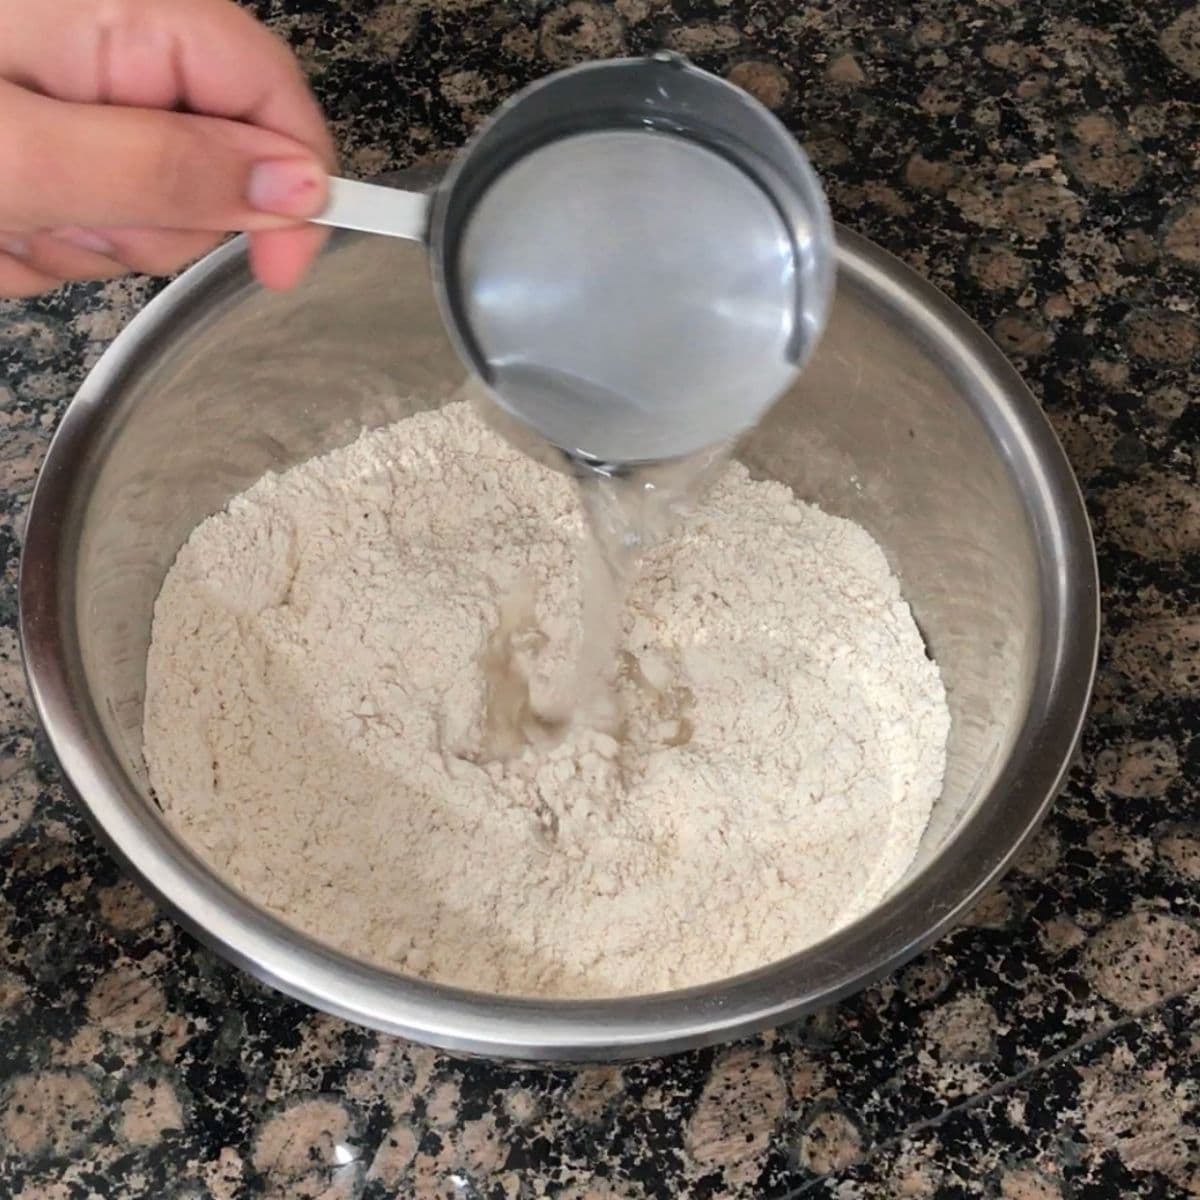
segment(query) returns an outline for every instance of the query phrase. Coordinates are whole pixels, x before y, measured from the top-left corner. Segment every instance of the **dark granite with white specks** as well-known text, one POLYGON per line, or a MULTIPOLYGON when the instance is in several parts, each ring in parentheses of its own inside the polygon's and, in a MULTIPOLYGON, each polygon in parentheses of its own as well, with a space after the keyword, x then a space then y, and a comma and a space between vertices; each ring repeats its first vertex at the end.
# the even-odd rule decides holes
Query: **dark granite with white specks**
POLYGON ((76 287, 38 301, 0 306, 0 1197, 42 1198, 471 1197, 966 1197, 1042 1200, 1200 1195, 1200 572, 1200 311, 1200 9, 1183 0, 1127 2, 880 0, 616 0, 264 0, 259 10, 297 48, 334 123, 348 173, 368 175, 447 154, 500 97, 551 68, 588 57, 673 47, 744 85, 779 113, 810 147, 840 219, 891 249, 950 293, 998 340, 1038 392, 1076 467, 1098 535, 1106 619, 1098 693, 1079 762, 1052 816, 1017 868, 963 926, 894 977, 833 1009, 759 1039, 662 1062, 551 1073, 460 1061, 349 1026, 270 993, 197 946, 125 881, 64 796, 27 702, 13 633, 17 563, 26 501, 57 414, 105 345, 155 287, 142 281, 76 287))

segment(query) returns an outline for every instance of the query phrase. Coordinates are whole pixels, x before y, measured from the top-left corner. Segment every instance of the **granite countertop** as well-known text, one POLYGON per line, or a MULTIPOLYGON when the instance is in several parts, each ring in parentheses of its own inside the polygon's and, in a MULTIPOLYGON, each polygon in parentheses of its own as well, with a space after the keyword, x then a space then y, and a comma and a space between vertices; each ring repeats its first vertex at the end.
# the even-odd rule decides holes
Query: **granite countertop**
POLYGON ((585 58, 673 46, 747 87, 784 118, 812 150, 838 218, 887 247, 946 290, 997 339, 1038 393, 1078 472, 1098 537, 1106 621, 1096 700, 1079 759, 1053 814, 1014 870, 963 925, 895 976, 834 1008, 757 1039, 655 1063, 551 1072, 464 1061, 348 1025, 275 995, 197 946, 123 878, 62 790, 26 697, 14 632, 18 553, 29 490, 58 414, 108 341, 157 286, 140 280, 76 287, 34 302, 0 304, 0 623, 0 1196, 62 1200, 86 1197, 630 1197, 1000 1197, 1004 1200, 1200 1195, 1200 614, 1200 492, 1196 479, 1200 410, 1200 9, 1187 2, 878 0, 615 0, 264 0, 259 10, 296 48, 333 120, 348 174, 368 175, 446 155, 500 97, 549 69, 585 58))

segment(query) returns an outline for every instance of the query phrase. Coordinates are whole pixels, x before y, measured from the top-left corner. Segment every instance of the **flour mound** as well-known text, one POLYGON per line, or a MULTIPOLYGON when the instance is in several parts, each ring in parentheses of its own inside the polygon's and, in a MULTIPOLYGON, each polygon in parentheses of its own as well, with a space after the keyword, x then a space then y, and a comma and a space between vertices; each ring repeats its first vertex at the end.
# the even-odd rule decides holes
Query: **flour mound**
POLYGON ((260 481, 195 530, 168 574, 157 602, 147 672, 144 756, 167 819, 204 858, 253 900, 326 942, 369 961, 446 983, 507 994, 596 997, 682 988, 758 967, 809 945, 875 906, 910 864, 941 783, 949 718, 942 684, 880 549, 862 528, 797 501, 785 485, 756 481, 733 463, 678 532, 646 557, 624 613, 618 734, 576 728, 559 740, 499 758, 485 749, 486 680, 482 663, 513 595, 530 596, 531 618, 512 634, 512 649, 539 712, 561 706, 579 652, 581 515, 570 482, 521 455, 484 426, 467 403, 459 403, 363 434, 354 444, 260 481))

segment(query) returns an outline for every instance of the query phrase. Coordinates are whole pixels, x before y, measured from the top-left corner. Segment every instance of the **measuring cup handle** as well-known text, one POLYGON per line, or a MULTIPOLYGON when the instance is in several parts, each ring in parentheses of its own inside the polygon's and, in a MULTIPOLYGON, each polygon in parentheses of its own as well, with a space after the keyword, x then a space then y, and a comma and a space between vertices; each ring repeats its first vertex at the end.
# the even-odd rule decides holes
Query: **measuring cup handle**
POLYGON ((429 199, 424 193, 407 191, 330 176, 330 200, 321 215, 312 219, 314 223, 424 242, 427 232, 429 199))

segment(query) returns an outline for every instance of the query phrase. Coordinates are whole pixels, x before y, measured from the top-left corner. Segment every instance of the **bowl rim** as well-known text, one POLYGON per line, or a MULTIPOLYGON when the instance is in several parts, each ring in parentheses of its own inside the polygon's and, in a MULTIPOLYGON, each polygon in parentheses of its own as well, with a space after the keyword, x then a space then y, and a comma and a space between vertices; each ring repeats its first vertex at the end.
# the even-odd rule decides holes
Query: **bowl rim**
POLYGON ((73 685, 81 672, 74 626, 73 564, 65 564, 58 548, 70 514, 77 509, 80 470, 126 372, 155 344, 165 325, 206 290, 245 271, 245 238, 236 238, 198 262, 147 304, 108 347, 67 407, 47 453, 31 499, 20 571, 19 632, 31 697, 66 781, 104 842, 129 871, 188 931, 225 958, 291 997, 356 1023, 460 1053, 536 1061, 613 1061, 678 1052, 757 1032, 830 1004, 898 968, 947 930, 1005 870, 1040 823, 1066 777, 1084 727, 1097 660, 1100 625, 1098 574, 1094 546, 1082 496, 1065 454, 1032 393, 993 342, 946 296, 882 248, 838 225, 837 270, 862 277, 905 307, 929 335, 958 346, 962 365, 986 378, 1015 418, 1057 524, 1045 534, 1076 601, 1053 630, 1052 686, 1027 716, 1007 765, 988 793, 1003 795, 1004 804, 978 803, 954 834, 956 854, 941 855, 864 917, 799 953, 747 973, 679 991, 599 1000, 553 1000, 484 994, 401 976, 330 949, 238 894, 177 839, 162 818, 146 821, 149 804, 112 755, 90 697, 73 685), (1026 750, 1020 770, 1010 761, 1023 744, 1026 750))

